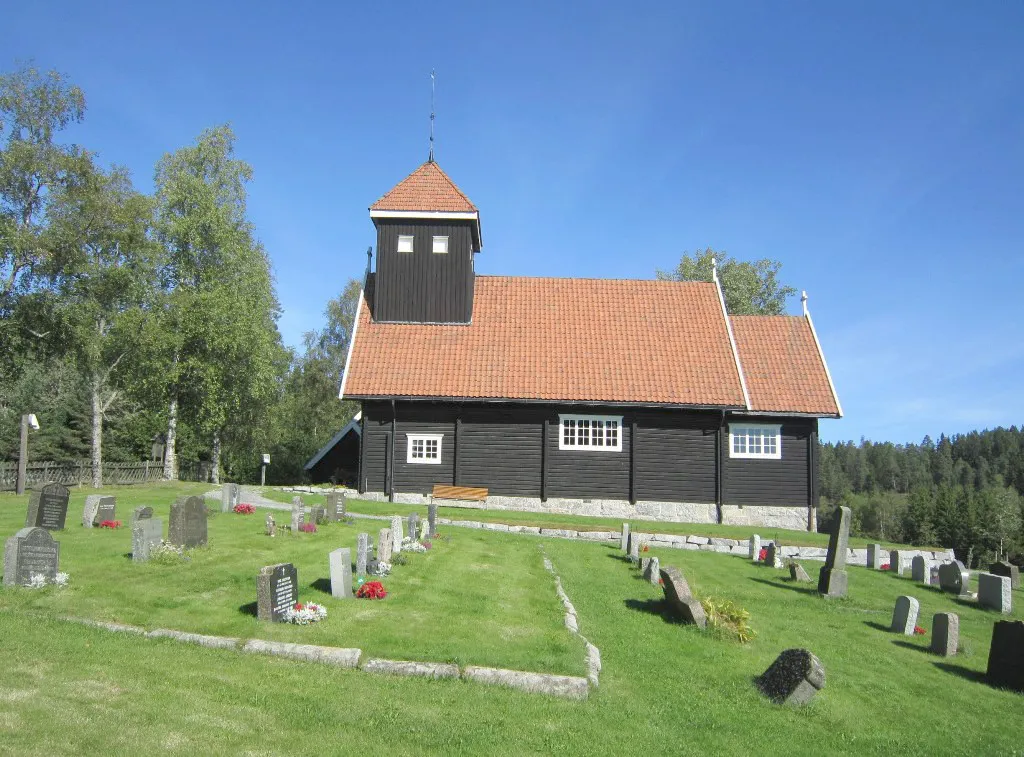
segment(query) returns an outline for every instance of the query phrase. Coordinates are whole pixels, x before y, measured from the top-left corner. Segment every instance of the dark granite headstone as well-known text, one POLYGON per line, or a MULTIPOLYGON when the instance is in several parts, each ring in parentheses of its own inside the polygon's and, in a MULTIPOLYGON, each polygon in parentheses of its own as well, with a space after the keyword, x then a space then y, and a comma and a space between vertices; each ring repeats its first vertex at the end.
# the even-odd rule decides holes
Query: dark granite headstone
POLYGON ((133 513, 131 517, 130 524, 133 528, 140 520, 151 519, 153 516, 153 508, 148 506, 134 508, 133 513))
POLYGON ((180 497, 171 505, 168 532, 168 541, 172 544, 188 548, 207 544, 207 508, 203 497, 195 496, 180 497))
POLYGON ((1007 561, 999 561, 991 564, 988 572, 995 575, 1009 577, 1011 581, 1011 588, 1015 590, 1020 588, 1020 580, 1019 567, 1007 561))
POLYGON ((994 624, 987 669, 987 679, 992 685, 1024 693, 1024 621, 1015 621, 998 621, 994 624))
POLYGON ((960 596, 965 596, 969 594, 969 573, 963 564, 958 560, 939 565, 939 578, 940 586, 943 591, 955 593, 960 596))
POLYGON ((764 674, 756 679, 756 683, 761 692, 777 704, 785 704, 802 705, 808 703, 825 684, 825 671, 819 659, 810 651, 803 649, 788 649, 781 653, 764 674))
POLYGON ((847 559, 851 510, 847 507, 839 507, 836 512, 830 537, 825 566, 819 570, 818 592, 823 596, 830 597, 842 597, 847 595, 847 575, 845 568, 847 559))
POLYGON ((162 539, 163 529, 162 519, 150 518, 138 519, 132 527, 132 555, 133 561, 140 562, 148 561, 154 548, 160 545, 162 539))
POLYGON ((4 554, 4 566, 3 585, 30 585, 32 576, 38 574, 43 575, 48 581, 52 581, 58 572, 60 544, 53 539, 44 527, 27 527, 21 529, 14 535, 6 540, 4 554))
POLYGON ((97 527, 102 523, 106 521, 116 521, 116 499, 112 496, 104 496, 99 499, 92 525, 97 527))
POLYGON ((680 570, 672 565, 659 570, 666 601, 672 613, 687 623, 696 625, 701 628, 705 628, 707 623, 705 612, 699 601, 694 598, 687 583, 680 570))
POLYGON ((63 530, 65 524, 70 494, 68 488, 58 483, 49 483, 31 492, 25 523, 25 527, 40 527, 49 530, 63 530))
POLYGON ((928 584, 930 581, 930 572, 927 560, 921 555, 917 555, 912 558, 911 567, 911 575, 913 581, 928 584))
POLYGON ((341 492, 331 492, 326 495, 326 506, 329 518, 333 521, 338 521, 346 516, 346 498, 341 492))
POLYGON ((790 562, 789 566, 791 579, 798 582, 810 582, 812 580, 803 567, 798 562, 790 562))
POLYGON ((297 603, 298 591, 297 570, 292 563, 283 563, 262 568, 257 578, 257 616, 259 620, 277 622, 286 622, 286 611, 297 603))
POLYGON ((311 507, 311 511, 310 518, 311 522, 319 525, 327 522, 327 508, 324 506, 316 505, 311 507))

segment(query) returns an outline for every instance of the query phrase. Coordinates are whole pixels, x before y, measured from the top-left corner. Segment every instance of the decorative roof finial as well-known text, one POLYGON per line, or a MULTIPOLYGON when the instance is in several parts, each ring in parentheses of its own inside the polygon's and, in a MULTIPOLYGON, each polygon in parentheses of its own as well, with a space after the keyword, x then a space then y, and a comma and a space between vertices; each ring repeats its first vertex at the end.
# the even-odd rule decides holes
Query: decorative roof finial
POLYGON ((808 296, 805 290, 801 294, 801 300, 803 315, 806 316, 809 314, 807 302, 808 302, 808 296))
POLYGON ((712 280, 717 284, 719 280, 717 268, 717 260, 715 254, 711 254, 712 276, 712 280))
POLYGON ((431 80, 431 102, 430 125, 430 141, 428 162, 434 163, 434 139, 435 103, 435 71, 432 69, 430 76, 431 80))

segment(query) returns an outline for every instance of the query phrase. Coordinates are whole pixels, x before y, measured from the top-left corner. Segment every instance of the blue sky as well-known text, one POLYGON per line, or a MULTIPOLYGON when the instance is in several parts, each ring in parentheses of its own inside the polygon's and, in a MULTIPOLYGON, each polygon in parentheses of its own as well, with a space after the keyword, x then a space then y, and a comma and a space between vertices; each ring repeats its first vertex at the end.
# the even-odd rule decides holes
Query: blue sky
POLYGON ((376 241, 366 207, 427 158, 430 68, 437 69, 437 161, 481 209, 485 247, 477 262, 479 273, 645 279, 674 266, 683 252, 713 246, 741 259, 778 258, 785 281, 809 292, 811 309, 847 418, 821 423, 822 439, 904 440, 1022 422, 1024 228, 1024 4, 1012 2, 542 3, 438 3, 353 4, 349 3, 103 3, 43 2, 5 5, 0 26, 0 69, 11 70, 20 59, 65 72, 87 92, 87 121, 71 133, 75 141, 132 170, 140 189, 151 191, 154 166, 162 154, 192 142, 204 128, 230 121, 238 136, 237 153, 255 168, 249 212, 274 262, 285 342, 296 346, 304 331, 321 327, 324 304, 365 268, 365 249, 376 241))

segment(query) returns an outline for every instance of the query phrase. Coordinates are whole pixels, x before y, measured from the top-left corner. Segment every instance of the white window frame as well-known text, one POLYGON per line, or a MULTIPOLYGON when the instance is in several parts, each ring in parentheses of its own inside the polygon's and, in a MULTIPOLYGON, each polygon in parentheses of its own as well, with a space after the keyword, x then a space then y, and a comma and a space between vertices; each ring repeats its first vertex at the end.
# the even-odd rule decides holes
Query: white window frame
POLYGON ((593 452, 622 452, 623 416, 560 414, 558 432, 559 450, 593 452), (609 443, 609 438, 614 435, 614 443, 609 443), (594 432, 599 429, 601 433, 599 438, 594 432), (600 438, 600 443, 593 443, 600 438), (610 422, 615 426, 609 427, 610 422), (581 427, 581 423, 587 424, 581 427))
POLYGON ((781 459, 782 455, 781 424, 737 423, 729 423, 729 457, 736 459, 781 459))
POLYGON ((443 434, 407 434, 407 457, 406 462, 410 464, 441 464, 442 460, 442 446, 443 434), (417 443, 422 443, 424 455, 423 457, 414 456, 414 449, 417 443), (427 457, 427 448, 431 442, 436 443, 436 451, 435 456, 427 457))
POLYGON ((414 235, 398 235, 397 251, 400 253, 414 253, 414 235), (408 249, 403 249, 403 245, 404 241, 408 245, 408 249))
POLYGON ((432 236, 432 252, 436 254, 447 254, 449 250, 449 237, 445 235, 446 236, 432 236), (438 249, 439 245, 439 241, 444 249, 438 249))

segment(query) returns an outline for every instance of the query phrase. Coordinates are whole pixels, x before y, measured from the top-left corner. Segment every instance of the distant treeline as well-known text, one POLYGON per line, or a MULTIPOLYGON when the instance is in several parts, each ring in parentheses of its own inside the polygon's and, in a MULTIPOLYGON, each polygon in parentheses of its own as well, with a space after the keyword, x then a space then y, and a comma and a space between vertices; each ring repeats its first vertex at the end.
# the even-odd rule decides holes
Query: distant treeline
POLYGON ((1024 553, 1022 497, 1024 490, 1024 431, 1014 426, 950 436, 941 435, 936 442, 926 436, 920 444, 873 443, 869 441, 822 444, 820 451, 820 483, 825 521, 829 510, 839 503, 852 507, 854 531, 860 535, 887 541, 953 547, 961 560, 978 565, 997 556, 1009 555, 1017 561, 1024 553))

